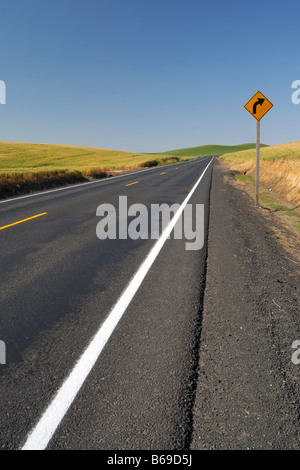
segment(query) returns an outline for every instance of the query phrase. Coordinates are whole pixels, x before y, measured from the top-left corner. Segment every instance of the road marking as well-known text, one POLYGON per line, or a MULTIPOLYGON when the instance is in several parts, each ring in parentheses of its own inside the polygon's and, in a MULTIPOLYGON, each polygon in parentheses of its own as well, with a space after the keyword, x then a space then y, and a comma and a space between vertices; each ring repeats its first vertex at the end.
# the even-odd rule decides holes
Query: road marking
POLYGON ((137 182, 130 183, 126 185, 126 187, 129 186, 134 185, 139 183, 139 181, 135 181, 137 182))
POLYGON ((69 375, 60 388, 40 419, 27 438, 21 450, 45 450, 49 442, 72 404, 78 393, 94 366, 106 344, 140 286, 183 212, 189 200, 197 188, 210 165, 214 159, 212 158, 170 222, 150 251, 136 272, 102 325, 87 347, 69 375))
MULTIPOLYGON (((150 172, 156 170, 157 172, 157 167, 151 167, 153 168, 148 168, 144 170, 140 170, 136 172, 130 173, 126 173, 107 178, 100 179, 95 181, 91 181, 84 183, 80 183, 64 187, 46 191, 41 191, 36 193, 4 200, 0 200, 0 204, 5 204, 11 202, 15 202, 27 198, 41 196, 52 193, 60 191, 64 191, 72 189, 77 189, 87 185, 100 184, 110 183, 111 182, 118 178, 122 178, 138 174, 145 172, 150 172)), ((163 165, 161 167, 168 166, 170 165, 163 165)), ((183 165, 186 166, 188 165, 183 165)))
POLYGON ((3 230, 7 228, 11 227, 15 225, 20 224, 27 221, 43 216, 47 214, 47 212, 43 213, 30 217, 26 219, 21 220, 5 226, 1 227, 0 226, 0 230, 3 230))
POLYGON ((162 175, 166 174, 166 172, 162 172, 162 173, 159 174, 162 175))

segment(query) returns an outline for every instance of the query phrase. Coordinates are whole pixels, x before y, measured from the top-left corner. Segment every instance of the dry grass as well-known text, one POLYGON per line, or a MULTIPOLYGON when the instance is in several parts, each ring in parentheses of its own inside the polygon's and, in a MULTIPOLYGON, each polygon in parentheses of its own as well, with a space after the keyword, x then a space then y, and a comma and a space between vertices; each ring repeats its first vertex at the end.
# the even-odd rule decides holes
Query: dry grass
POLYGON ((184 158, 153 154, 134 153, 88 147, 69 146, 57 145, 0 142, 0 197, 4 197, 30 191, 43 189, 48 187, 83 181, 92 178, 101 178, 142 167, 149 167, 172 163, 183 160, 184 158))
MULTIPOLYGON (((296 206, 300 206, 300 141, 288 144, 280 145, 261 149, 260 170, 260 184, 271 188, 283 198, 289 202, 293 202, 296 206)), ((226 162, 232 164, 231 168, 241 174, 247 174, 253 177, 255 176, 256 163, 255 162, 256 154, 255 150, 248 150, 246 151, 223 155, 221 158, 226 162)))
MULTIPOLYGON (((296 142, 266 147, 261 148, 261 160, 267 160, 274 161, 278 159, 281 160, 300 160, 300 141, 296 142)), ((229 153, 223 155, 222 159, 226 159, 226 162, 231 163, 239 163, 243 162, 247 160, 255 160, 256 150, 252 149, 253 150, 247 150, 240 152, 229 153)))
POLYGON ((93 168, 105 167, 110 169, 128 169, 137 168, 147 161, 151 159, 151 155, 118 151, 88 147, 40 144, 16 143, 10 143, 2 142, 0 145, 0 173, 7 173, 16 172, 25 174, 40 172, 67 170, 69 171, 74 170, 85 172, 93 168))

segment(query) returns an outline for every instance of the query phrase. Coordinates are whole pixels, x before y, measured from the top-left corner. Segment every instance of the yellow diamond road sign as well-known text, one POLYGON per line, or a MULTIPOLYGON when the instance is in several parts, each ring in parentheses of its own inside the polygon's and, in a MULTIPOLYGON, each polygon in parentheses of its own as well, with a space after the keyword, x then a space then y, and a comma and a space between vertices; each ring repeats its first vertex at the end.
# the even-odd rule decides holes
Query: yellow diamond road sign
POLYGON ((259 121, 260 121, 265 114, 273 107, 273 105, 262 93, 258 91, 248 102, 244 107, 259 121))

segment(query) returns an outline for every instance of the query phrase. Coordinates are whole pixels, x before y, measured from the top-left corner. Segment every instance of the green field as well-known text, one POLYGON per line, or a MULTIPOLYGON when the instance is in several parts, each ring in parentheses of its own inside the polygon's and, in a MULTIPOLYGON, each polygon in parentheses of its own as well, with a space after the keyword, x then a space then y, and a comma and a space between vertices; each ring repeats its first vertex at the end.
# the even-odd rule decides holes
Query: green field
MULTIPOLYGON (((215 145, 207 145, 189 148, 173 150, 161 153, 160 155, 168 155, 184 157, 194 157, 204 155, 222 155, 226 153, 238 152, 250 149, 255 149, 256 144, 252 143, 242 144, 233 146, 215 145)), ((267 146, 261 143, 261 147, 267 147, 267 146)))

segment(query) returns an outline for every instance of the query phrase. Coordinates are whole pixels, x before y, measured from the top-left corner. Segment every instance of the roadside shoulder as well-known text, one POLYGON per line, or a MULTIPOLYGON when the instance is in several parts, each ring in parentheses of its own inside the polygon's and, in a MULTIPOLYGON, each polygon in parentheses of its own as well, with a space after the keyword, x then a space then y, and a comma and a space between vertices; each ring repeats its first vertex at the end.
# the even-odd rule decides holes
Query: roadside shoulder
POLYGON ((287 242, 291 251, 284 247, 276 230, 276 221, 263 216, 254 206, 249 196, 235 187, 223 166, 216 162, 212 181, 210 223, 208 245, 207 276, 204 303, 198 382, 194 413, 193 449, 299 449, 300 367, 292 362, 292 342, 300 340, 299 317, 299 265, 296 257, 297 241, 287 242))

